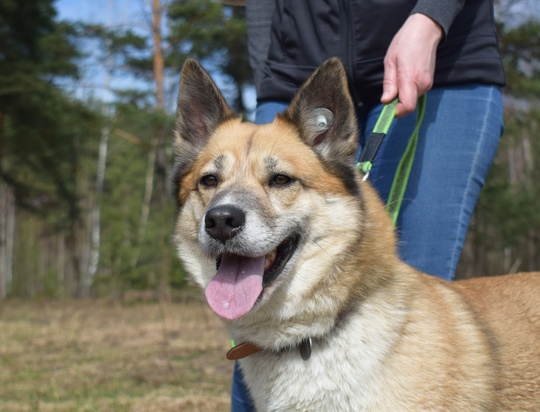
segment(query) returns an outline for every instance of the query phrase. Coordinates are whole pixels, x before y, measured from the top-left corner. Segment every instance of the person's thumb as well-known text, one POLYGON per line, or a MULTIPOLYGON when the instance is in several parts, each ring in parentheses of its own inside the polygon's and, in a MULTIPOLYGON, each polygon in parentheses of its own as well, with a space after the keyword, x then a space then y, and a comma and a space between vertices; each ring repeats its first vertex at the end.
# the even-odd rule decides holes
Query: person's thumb
POLYGON ((384 76, 383 81, 383 93, 381 97, 381 103, 385 104, 389 103, 396 98, 398 94, 397 79, 397 72, 395 66, 392 64, 385 64, 384 76))

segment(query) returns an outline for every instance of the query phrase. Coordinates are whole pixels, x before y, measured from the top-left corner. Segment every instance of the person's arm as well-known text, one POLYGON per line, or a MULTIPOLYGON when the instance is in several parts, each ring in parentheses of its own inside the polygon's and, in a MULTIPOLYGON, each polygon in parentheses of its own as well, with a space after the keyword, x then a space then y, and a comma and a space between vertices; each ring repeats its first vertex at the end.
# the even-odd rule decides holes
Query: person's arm
POLYGON ((384 73, 382 103, 388 103, 398 96, 400 101, 396 109, 396 116, 401 117, 414 111, 418 97, 432 88, 436 61, 436 54, 438 45, 447 34, 453 21, 463 7, 465 0, 447 0, 443 1, 425 0, 419 0, 406 21, 402 27, 394 37, 387 51, 384 63, 384 73))

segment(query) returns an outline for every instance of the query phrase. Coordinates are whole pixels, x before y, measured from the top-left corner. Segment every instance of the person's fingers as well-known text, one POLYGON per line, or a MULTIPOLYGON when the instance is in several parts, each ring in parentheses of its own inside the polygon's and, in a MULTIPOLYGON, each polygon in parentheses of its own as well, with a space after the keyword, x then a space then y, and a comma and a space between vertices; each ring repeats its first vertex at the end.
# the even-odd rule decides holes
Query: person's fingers
POLYGON ((384 65, 383 92, 381 99, 382 104, 388 104, 398 96, 398 88, 397 67, 394 60, 388 56, 385 60, 384 65))
POLYGON ((397 97, 399 97, 399 102, 396 108, 396 117, 402 117, 414 111, 416 104, 416 100, 418 96, 418 91, 414 81, 407 72, 403 68, 403 63, 400 68, 397 56, 390 49, 385 59, 384 64, 383 94, 380 101, 384 104, 388 104, 397 97))
POLYGON ((400 78, 398 73, 399 95, 399 102, 396 108, 396 117, 402 117, 407 115, 411 113, 415 110, 417 99, 420 95, 416 83, 412 81, 404 75, 400 78))

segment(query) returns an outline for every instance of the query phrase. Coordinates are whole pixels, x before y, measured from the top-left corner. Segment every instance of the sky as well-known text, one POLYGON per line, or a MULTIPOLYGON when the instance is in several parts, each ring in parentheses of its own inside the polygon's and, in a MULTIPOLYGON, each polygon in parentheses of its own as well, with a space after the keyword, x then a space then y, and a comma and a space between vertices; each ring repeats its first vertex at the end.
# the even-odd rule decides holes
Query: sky
POLYGON ((499 18, 504 16, 508 18, 510 25, 518 24, 527 19, 532 18, 540 19, 540 0, 499 0, 499 7, 496 7, 496 13, 499 18))
POLYGON ((120 24, 140 24, 141 20, 140 16, 145 0, 57 0, 56 5, 60 19, 77 20, 93 23, 98 23, 111 25, 120 24))

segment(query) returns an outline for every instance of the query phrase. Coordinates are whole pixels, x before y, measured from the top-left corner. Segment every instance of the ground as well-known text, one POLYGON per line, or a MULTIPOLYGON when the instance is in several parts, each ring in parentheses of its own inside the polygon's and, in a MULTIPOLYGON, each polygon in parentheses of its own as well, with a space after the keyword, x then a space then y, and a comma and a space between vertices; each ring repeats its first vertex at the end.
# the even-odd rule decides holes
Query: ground
POLYGON ((138 303, 128 305, 101 301, 31 302, 7 300, 0 303, 0 411, 165 411, 228 411, 230 379, 234 365, 224 357, 230 344, 226 333, 218 319, 198 299, 186 298, 180 303, 138 303))

